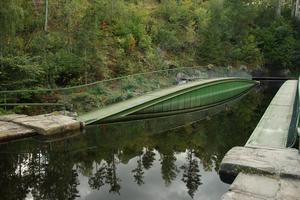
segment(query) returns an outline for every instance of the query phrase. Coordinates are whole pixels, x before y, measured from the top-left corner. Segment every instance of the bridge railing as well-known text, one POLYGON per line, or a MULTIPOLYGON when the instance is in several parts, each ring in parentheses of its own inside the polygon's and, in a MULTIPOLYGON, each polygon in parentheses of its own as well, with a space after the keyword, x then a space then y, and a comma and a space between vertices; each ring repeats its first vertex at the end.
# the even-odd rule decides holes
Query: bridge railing
POLYGON ((298 79, 298 84, 296 97, 295 102, 296 102, 294 106, 295 116, 295 123, 294 127, 295 137, 295 143, 297 140, 297 138, 299 142, 298 146, 299 152, 300 154, 300 138, 299 140, 300 136, 299 126, 300 120, 300 75, 298 79), (298 138, 297 137, 298 135, 298 138))
POLYGON ((292 117, 289 128, 288 135, 287 147, 294 147, 298 139, 299 143, 299 154, 300 152, 300 139, 299 141, 300 134, 299 130, 300 116, 300 78, 299 76, 298 81, 297 88, 295 97, 295 101, 294 101, 292 117))
POLYGON ((293 111, 291 120, 288 132, 288 136, 287 145, 286 147, 294 147, 296 143, 297 139, 299 132, 298 134, 298 130, 300 115, 299 117, 300 111, 300 107, 299 99, 300 101, 299 94, 300 94, 299 91, 299 79, 298 82, 296 92, 295 99, 293 107, 293 111))
POLYGON ((178 68, 135 74, 91 83, 82 85, 64 88, 54 88, 50 89, 40 88, 28 90, 0 91, 0 106, 8 109, 12 109, 16 110, 21 109, 33 114, 50 112, 56 110, 64 110, 75 111, 80 114, 96 110, 109 105, 135 97, 140 96, 153 91, 173 86, 173 85, 182 84, 188 81, 221 77, 241 77, 250 79, 252 77, 244 71, 233 69, 231 68, 190 67, 186 68, 178 68))

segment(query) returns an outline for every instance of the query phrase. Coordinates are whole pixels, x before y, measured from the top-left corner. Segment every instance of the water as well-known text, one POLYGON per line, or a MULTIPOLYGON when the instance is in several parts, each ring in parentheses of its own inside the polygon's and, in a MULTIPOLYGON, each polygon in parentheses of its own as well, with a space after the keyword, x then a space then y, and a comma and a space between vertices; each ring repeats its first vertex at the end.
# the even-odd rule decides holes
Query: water
POLYGON ((217 200, 228 190, 229 185, 221 182, 217 173, 221 161, 227 151, 234 146, 244 145, 263 113, 269 102, 281 83, 264 83, 239 100, 229 105, 218 107, 212 110, 164 118, 113 124, 108 124, 89 127, 85 133, 76 133, 60 138, 50 138, 46 140, 39 138, 34 138, 7 143, 0 145, 0 199, 8 200, 13 199, 86 199, 91 200, 95 199, 116 200, 171 200, 194 199, 217 200))

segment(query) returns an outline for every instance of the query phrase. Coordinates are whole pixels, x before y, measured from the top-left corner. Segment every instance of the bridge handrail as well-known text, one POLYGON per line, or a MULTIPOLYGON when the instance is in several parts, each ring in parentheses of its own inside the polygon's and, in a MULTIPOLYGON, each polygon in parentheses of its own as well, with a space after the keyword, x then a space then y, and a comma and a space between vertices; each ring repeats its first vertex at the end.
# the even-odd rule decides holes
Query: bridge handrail
POLYGON ((156 73, 160 72, 173 71, 180 69, 187 69, 198 68, 196 67, 190 67, 192 68, 186 67, 182 67, 184 68, 175 68, 171 69, 159 70, 148 72, 137 73, 119 77, 97 81, 90 83, 75 86, 71 86, 62 88, 43 88, 39 89, 21 90, 12 90, 0 91, 0 94, 6 93, 10 93, 29 92, 34 92, 39 91, 43 92, 52 91, 59 91, 75 89, 96 85, 100 83, 103 83, 112 81, 119 80, 134 76, 149 74, 156 73))
MULTIPOLYGON (((300 77, 299 75, 298 80, 296 94, 295 98, 293 111, 292 118, 289 130, 289 136, 288 134, 289 140, 288 141, 287 147, 292 147, 296 144, 297 140, 300 136, 299 128, 300 116, 300 77), (292 137, 294 138, 291 138, 292 137)), ((299 142, 299 154, 300 152, 300 140, 299 142)))
POLYGON ((197 67, 185 67, 170 69, 160 70, 149 72, 138 73, 129 75, 95 82, 81 85, 62 88, 49 88, 13 90, 0 91, 0 106, 4 106, 5 109, 14 109, 15 106, 23 108, 26 106, 33 108, 33 106, 44 106, 49 111, 60 109, 65 109, 82 113, 96 109, 134 97, 142 95, 155 90, 161 89, 175 85, 183 81, 191 81, 195 80, 222 77, 242 77, 245 79, 251 79, 251 77, 244 71, 228 68, 212 68, 199 66, 197 67), (61 106, 58 109, 57 106, 61 106))
POLYGON ((297 117, 296 128, 295 133, 296 131, 296 135, 298 135, 299 145, 299 154, 300 152, 300 138, 299 140, 300 134, 299 130, 300 116, 300 77, 299 75, 298 81, 297 96, 297 100, 296 98, 297 104, 297 108, 296 108, 298 113, 297 117))
POLYGON ((300 132, 298 132, 298 129, 300 121, 300 77, 299 75, 298 82, 297 91, 296 98, 297 106, 296 104, 297 114, 296 129, 296 131, 300 137, 300 132))
MULTIPOLYGON (((108 82, 125 79, 131 77, 143 75, 158 73, 163 72, 167 72, 180 70, 189 69, 200 69, 204 67, 202 66, 197 66, 195 67, 182 67, 170 69, 158 70, 147 72, 137 73, 119 77, 117 77, 109 79, 97 81, 90 83, 74 86, 67 87, 61 88, 42 88, 38 89, 20 90, 10 90, 0 91, 0 94, 15 93, 22 93, 41 92, 56 91, 60 91, 76 89, 82 88, 108 82)), ((250 77, 251 76, 247 77, 250 78, 250 77)))

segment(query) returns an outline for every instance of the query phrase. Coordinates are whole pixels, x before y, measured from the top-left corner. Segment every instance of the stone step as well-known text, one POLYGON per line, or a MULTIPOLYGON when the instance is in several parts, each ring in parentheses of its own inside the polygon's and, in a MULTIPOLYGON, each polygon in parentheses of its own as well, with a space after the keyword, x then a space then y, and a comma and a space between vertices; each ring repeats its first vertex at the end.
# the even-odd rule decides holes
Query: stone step
POLYGON ((221 179, 225 182, 230 183, 240 172, 262 174, 276 175, 279 177, 286 177, 298 179, 300 180, 300 156, 297 149, 288 148, 284 149, 266 149, 260 148, 238 147, 234 147, 226 154, 221 163, 219 174, 221 179))
POLYGON ((240 173, 237 177, 234 182, 231 186, 228 192, 223 195, 222 200, 300 200, 300 179, 283 178, 279 178, 275 176, 267 176, 248 174, 240 173))
POLYGON ((11 140, 33 135, 36 133, 34 130, 11 122, 0 121, 0 140, 3 141, 11 140))
POLYGON ((52 113, 52 114, 39 115, 35 116, 19 115, 14 115, 16 114, 10 115, 0 116, 0 121, 3 122, 8 122, 1 125, 7 128, 3 128, 3 134, 1 135, 5 135, 5 129, 8 129, 16 134, 24 135, 22 132, 23 129, 25 134, 29 130, 33 130, 37 133, 43 135, 52 135, 75 130, 80 130, 81 126, 81 123, 73 118, 74 117, 64 116, 66 115, 52 113), (12 131, 16 129, 10 127, 14 126, 12 124, 18 125, 18 131, 12 131))
POLYGON ((80 128, 80 122, 75 120, 71 117, 62 115, 56 115, 49 114, 45 115, 29 116, 26 117, 13 119, 12 122, 34 129, 38 133, 44 135, 51 135, 69 131, 74 130, 79 130, 80 128))

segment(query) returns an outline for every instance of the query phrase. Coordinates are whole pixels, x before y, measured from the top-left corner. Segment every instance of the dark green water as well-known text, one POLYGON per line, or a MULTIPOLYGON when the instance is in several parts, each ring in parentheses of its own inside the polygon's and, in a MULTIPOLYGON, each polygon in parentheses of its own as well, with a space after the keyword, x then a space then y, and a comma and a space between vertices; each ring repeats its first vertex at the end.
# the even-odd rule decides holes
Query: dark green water
POLYGON ((64 138, 54 138, 46 140, 39 138, 34 138, 7 143, 0 145, 0 199, 8 200, 13 199, 47 199, 51 200, 82 199, 94 200, 98 199, 109 200, 119 199, 124 200, 178 200, 189 199, 218 200, 228 189, 229 185, 221 182, 217 173, 218 168, 223 157, 228 150, 234 146, 244 145, 263 113, 269 102, 281 83, 265 83, 254 89, 247 95, 228 106, 221 106, 211 110, 163 118, 122 123, 110 124, 88 127, 85 133, 75 133, 64 138))

